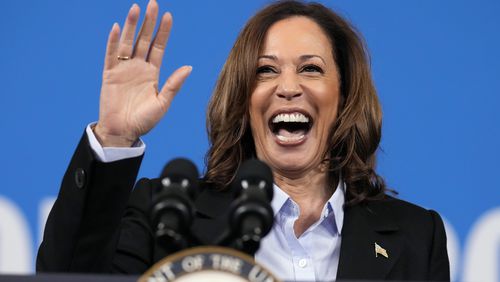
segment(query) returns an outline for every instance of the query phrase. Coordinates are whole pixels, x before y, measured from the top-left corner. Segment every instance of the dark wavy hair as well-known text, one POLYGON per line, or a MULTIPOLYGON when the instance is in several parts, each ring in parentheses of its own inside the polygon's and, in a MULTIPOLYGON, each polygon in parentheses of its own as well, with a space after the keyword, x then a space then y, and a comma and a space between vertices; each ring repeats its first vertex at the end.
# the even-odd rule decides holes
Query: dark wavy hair
MULTIPOLYGON (((347 205, 353 205, 367 201, 383 198, 387 190, 384 181, 375 171, 376 152, 380 142, 382 117, 381 108, 371 76, 369 57, 363 38, 351 24, 333 11, 318 3, 305 3, 297 1, 280 1, 264 8, 251 18, 240 33, 221 72, 208 107, 207 118, 207 128, 210 144, 206 157, 207 170, 205 176, 205 181, 218 189, 224 189, 231 183, 239 166, 245 160, 256 156, 255 147, 249 123, 249 99, 255 87, 258 57, 262 49, 266 33, 273 24, 284 19, 297 16, 307 17, 319 25, 331 42, 333 56, 340 74, 340 90, 341 96, 338 116, 335 123, 330 127, 329 148, 325 154, 324 159, 328 164, 332 174, 341 176, 346 185, 347 205)), ((330 177, 335 182, 338 177, 330 177)))

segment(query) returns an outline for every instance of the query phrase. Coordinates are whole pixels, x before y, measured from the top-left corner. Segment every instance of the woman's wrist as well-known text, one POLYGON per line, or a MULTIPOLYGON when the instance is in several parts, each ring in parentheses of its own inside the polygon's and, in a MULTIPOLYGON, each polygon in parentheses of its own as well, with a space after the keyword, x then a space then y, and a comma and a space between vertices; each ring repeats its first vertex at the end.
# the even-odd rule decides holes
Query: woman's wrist
POLYGON ((92 125, 92 129, 96 137, 96 138, 103 148, 104 147, 131 147, 137 140, 137 138, 129 137, 121 135, 118 135, 110 134, 97 123, 98 124, 92 125))

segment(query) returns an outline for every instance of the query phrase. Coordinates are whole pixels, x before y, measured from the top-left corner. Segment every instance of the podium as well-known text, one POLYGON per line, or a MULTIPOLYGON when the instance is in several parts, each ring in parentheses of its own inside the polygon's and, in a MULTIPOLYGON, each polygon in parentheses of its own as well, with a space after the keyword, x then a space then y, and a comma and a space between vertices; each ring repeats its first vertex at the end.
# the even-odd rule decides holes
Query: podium
POLYGON ((64 282, 70 281, 73 282, 86 282, 90 281, 101 282, 136 282, 140 276, 126 275, 104 275, 82 274, 59 274, 56 273, 52 274, 24 275, 0 275, 0 282, 64 282))

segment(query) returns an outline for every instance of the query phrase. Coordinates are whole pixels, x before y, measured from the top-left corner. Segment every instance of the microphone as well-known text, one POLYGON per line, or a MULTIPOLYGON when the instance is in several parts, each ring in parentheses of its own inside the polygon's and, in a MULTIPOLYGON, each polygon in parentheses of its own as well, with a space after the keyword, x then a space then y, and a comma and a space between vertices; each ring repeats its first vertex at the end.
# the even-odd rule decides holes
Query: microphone
POLYGON ((231 186, 237 198, 233 204, 229 214, 229 222, 235 240, 233 241, 234 247, 250 255, 254 255, 259 248, 261 239, 270 232, 274 219, 274 214, 270 204, 273 197, 273 177, 271 169, 264 163, 256 159, 251 159, 244 162, 239 169, 231 186))
POLYGON ((195 165, 191 161, 182 158, 178 158, 167 163, 162 172, 160 179, 160 185, 153 193, 153 201, 151 211, 151 217, 154 234, 157 240, 167 251, 174 252, 188 247, 190 242, 186 239, 190 237, 188 233, 194 217, 194 210, 193 201, 197 195, 198 187, 198 171, 195 165))

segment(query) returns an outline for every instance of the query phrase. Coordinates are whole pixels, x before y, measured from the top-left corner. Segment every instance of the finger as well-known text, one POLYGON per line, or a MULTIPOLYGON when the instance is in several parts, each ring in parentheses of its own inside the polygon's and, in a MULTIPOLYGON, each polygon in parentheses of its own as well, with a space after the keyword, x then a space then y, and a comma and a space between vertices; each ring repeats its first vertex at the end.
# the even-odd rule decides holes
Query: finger
POLYGON ((175 71, 167 80, 161 90, 158 96, 164 104, 167 110, 170 106, 171 102, 180 89, 186 79, 190 74, 192 70, 192 66, 183 66, 175 71))
POLYGON ((158 68, 160 68, 162 61, 166 45, 169 37, 172 24, 173 20, 171 14, 167 12, 163 16, 161 20, 160 25, 157 32, 149 53, 148 61, 154 65, 158 68))
POLYGON ((155 0, 150 0, 146 9, 145 18, 138 36, 133 55, 134 58, 139 58, 146 59, 149 50, 152 37, 156 23, 158 12, 158 5, 155 0))
POLYGON ((125 57, 131 57, 133 49, 134 37, 139 16, 140 10, 139 6, 137 4, 133 4, 127 16, 120 39, 118 50, 118 56, 125 57))
POLYGON ((114 23, 108 37, 104 66, 104 70, 108 70, 118 63, 117 55, 119 40, 120 28, 118 24, 114 23))

